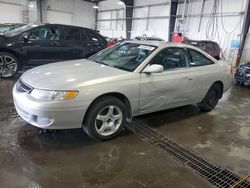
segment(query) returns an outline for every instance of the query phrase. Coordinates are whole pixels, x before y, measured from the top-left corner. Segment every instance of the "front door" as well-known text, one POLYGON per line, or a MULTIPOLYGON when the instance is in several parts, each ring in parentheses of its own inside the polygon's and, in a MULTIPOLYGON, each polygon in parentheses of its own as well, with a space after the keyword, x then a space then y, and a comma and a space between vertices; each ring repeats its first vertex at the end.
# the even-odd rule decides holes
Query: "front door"
POLYGON ((141 73, 141 82, 140 97, 139 106, 140 112, 147 112, 180 106, 192 103, 194 97, 193 95, 198 86, 196 86, 194 81, 192 75, 190 75, 189 62, 189 58, 187 53, 185 49, 179 48, 166 48, 160 52, 151 60, 150 64, 159 64, 164 66, 164 72, 160 73, 153 73, 149 74, 141 73))
POLYGON ((38 65, 53 62, 59 61, 63 59, 63 53, 61 47, 62 49, 60 42, 60 30, 58 27, 50 26, 43 26, 34 29, 30 31, 30 32, 27 36, 27 38, 23 45, 23 52, 25 55, 25 61, 30 65, 38 65))

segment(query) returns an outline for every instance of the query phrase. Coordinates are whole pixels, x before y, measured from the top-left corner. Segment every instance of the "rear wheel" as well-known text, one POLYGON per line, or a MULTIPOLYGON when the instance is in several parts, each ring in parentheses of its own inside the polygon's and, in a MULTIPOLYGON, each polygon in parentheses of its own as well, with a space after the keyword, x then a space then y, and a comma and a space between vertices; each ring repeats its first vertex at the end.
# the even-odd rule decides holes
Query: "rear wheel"
POLYGON ((19 64, 18 60, 15 56, 11 54, 6 52, 2 52, 1 54, 0 52, 0 78, 10 78, 16 75, 19 69, 19 64))
POLYGON ((127 111, 125 106, 123 102, 116 98, 111 96, 109 97, 110 96, 101 98, 94 102, 87 114, 83 127, 84 131, 92 138, 96 140, 107 140, 111 139, 116 136, 122 131, 125 124, 127 115, 127 111))
POLYGON ((204 98, 198 105, 201 111, 211 111, 217 104, 221 96, 223 91, 222 92, 222 88, 220 84, 216 83, 212 85, 204 98))
POLYGON ((235 81, 237 85, 242 86, 244 86, 244 82, 236 81, 235 81))

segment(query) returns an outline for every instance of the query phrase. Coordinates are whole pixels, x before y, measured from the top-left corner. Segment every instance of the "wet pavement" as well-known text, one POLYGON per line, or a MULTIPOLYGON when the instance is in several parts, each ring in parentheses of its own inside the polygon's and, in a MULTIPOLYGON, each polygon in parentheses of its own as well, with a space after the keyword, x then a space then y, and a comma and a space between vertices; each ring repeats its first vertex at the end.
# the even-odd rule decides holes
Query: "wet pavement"
MULTIPOLYGON (((0 80, 0 187, 14 188, 19 187, 49 187, 74 187, 78 188, 99 187, 173 187, 193 187, 208 187, 212 186, 189 170, 129 132, 125 130, 118 138, 105 142, 95 142, 89 139, 81 129, 44 133, 23 121, 15 112, 11 92, 15 80, 0 80)), ((188 106, 147 115, 139 117, 142 121, 171 138, 180 145, 188 147, 193 151, 218 164, 227 168, 241 176, 250 172, 250 88, 234 86, 222 99, 216 109, 208 113, 200 113, 195 106, 188 106)))

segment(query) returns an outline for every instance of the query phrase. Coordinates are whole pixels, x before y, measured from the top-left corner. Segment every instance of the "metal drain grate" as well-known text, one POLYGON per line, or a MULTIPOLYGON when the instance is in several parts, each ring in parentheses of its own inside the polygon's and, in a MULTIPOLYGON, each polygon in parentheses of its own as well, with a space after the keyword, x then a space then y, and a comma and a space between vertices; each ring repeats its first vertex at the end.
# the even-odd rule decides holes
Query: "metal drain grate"
MULTIPOLYGON (((236 182, 240 181, 240 177, 226 169, 218 165, 212 163, 207 160, 202 158, 195 154, 191 152, 187 149, 178 145, 168 138, 157 131, 153 129, 147 125, 137 120, 136 120, 131 123, 126 127, 136 135, 140 137, 145 141, 151 144, 161 151, 167 153, 171 157, 178 161, 184 165, 192 169, 196 173, 208 181, 212 184, 220 188, 229 188, 235 184, 236 182)), ((250 188, 250 182, 245 180, 238 185, 237 188, 250 188)))

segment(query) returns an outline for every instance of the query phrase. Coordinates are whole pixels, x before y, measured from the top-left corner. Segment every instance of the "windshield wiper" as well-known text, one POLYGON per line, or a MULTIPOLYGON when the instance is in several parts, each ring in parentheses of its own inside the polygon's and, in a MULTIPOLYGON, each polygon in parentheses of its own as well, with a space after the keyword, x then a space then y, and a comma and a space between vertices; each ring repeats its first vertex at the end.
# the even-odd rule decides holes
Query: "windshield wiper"
POLYGON ((102 61, 101 61, 90 59, 91 60, 97 63, 102 64, 108 66, 113 67, 115 66, 113 66, 102 61))

